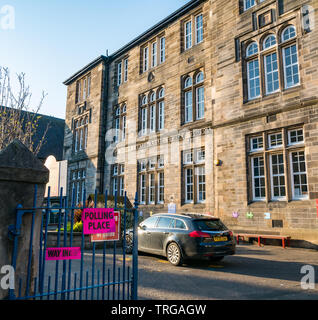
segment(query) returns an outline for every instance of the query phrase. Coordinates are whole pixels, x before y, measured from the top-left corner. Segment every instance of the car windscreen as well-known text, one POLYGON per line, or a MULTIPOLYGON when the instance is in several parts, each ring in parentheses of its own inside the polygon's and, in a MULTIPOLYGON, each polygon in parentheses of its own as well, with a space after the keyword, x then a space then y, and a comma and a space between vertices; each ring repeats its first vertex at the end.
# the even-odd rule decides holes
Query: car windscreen
POLYGON ((193 222, 196 228, 198 228, 198 230, 211 231, 223 231, 227 230, 227 227, 218 219, 201 219, 199 220, 194 220, 193 222))

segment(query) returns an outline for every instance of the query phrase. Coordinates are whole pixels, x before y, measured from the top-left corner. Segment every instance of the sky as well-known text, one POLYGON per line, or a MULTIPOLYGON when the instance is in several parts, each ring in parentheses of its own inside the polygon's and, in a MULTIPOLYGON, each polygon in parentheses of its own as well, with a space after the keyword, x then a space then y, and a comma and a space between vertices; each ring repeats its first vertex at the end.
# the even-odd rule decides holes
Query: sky
POLYGON ((94 0, 0 0, 0 66, 9 68, 14 87, 16 74, 25 73, 26 79, 26 84, 30 86, 32 94, 30 109, 34 109, 37 105, 43 91, 47 94, 42 107, 40 113, 60 118, 65 118, 66 93, 67 89, 63 82, 83 67, 101 55, 105 55, 107 49, 110 55, 179 8, 190 1, 188 0, 94 0), (13 10, 14 15, 9 15, 12 11, 7 11, 7 4, 13 10))

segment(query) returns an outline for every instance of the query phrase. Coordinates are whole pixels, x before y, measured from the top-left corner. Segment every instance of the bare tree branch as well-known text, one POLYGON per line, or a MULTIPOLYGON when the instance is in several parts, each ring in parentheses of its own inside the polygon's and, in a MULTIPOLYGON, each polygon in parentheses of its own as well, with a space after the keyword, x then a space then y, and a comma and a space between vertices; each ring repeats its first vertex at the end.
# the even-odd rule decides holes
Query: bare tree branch
POLYGON ((36 136, 41 116, 38 114, 43 104, 46 97, 46 95, 43 91, 40 100, 37 106, 32 110, 30 110, 31 100, 32 94, 29 86, 26 86, 24 73, 17 74, 18 89, 16 94, 12 91, 10 75, 9 69, 4 67, 0 67, 0 150, 4 149, 9 144, 14 140, 19 139, 32 152, 37 155, 44 144, 46 139, 47 133, 49 129, 49 124, 47 124, 42 136, 36 136))

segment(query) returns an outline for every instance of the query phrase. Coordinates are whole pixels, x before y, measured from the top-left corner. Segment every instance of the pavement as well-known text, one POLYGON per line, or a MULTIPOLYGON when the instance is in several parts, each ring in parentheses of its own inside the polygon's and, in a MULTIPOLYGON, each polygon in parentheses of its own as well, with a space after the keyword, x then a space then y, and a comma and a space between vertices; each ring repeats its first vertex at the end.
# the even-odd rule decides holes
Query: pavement
MULTIPOLYGON (((318 300, 318 254, 316 250, 270 246, 259 247, 251 244, 237 245, 237 251, 235 255, 226 257, 221 262, 199 261, 190 261, 179 267, 172 266, 164 257, 145 254, 139 254, 139 278, 138 295, 140 300, 271 300, 318 300), (315 271, 315 289, 305 290, 301 288, 301 279, 306 274, 301 274, 301 269, 305 264, 313 267, 315 271)), ((102 280, 103 255, 98 249, 94 257, 89 251, 84 254, 84 285, 91 282, 93 260, 95 264, 95 285, 97 281, 98 271, 102 280)), ((115 276, 115 281, 123 271, 117 269, 122 267, 123 258, 119 248, 116 253, 115 274, 113 270, 113 252, 110 248, 107 252, 106 267, 106 280, 109 272, 111 281, 115 276)), ((104 293, 106 298, 115 299, 122 298, 123 291, 120 286, 114 285, 106 288, 104 293)), ((82 293, 84 298, 102 299, 102 290, 93 289, 82 293)), ((80 261, 72 261, 70 286, 73 287, 75 271, 79 280, 80 261)), ((46 276, 52 275, 51 288, 54 282, 55 274, 55 263, 49 262, 46 268, 46 276)), ((132 262, 131 256, 127 255, 125 261, 127 271, 132 262)), ((130 294, 127 284, 125 290, 125 295, 130 294)), ((79 299, 79 292, 74 297, 71 293, 71 298, 79 299)), ((59 277, 61 277, 63 265, 61 262, 59 277)))

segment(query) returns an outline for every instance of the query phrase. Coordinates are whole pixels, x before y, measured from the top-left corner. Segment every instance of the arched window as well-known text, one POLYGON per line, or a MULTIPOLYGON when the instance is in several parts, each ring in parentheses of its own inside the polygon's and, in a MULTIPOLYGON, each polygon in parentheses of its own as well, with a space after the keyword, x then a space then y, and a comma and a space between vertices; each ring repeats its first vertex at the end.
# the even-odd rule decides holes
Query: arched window
POLYGON ((152 92, 150 96, 150 102, 154 102, 156 100, 156 96, 155 92, 152 92))
POLYGON ((146 105, 148 101, 147 100, 147 96, 145 95, 142 99, 142 105, 146 105))
POLYGON ((249 57, 253 55, 258 53, 258 46, 256 42, 251 42, 253 43, 249 44, 246 50, 246 57, 249 57))
POLYGON ((190 77, 188 77, 185 79, 184 86, 185 89, 191 87, 192 85, 192 78, 190 77))
POLYGON ((289 26, 285 28, 282 33, 282 42, 284 42, 296 37, 296 30, 294 26, 289 26))
POLYGON ((165 95, 165 91, 163 87, 159 92, 159 99, 164 97, 165 95))
POLYGON ((200 83, 204 81, 204 76, 203 72, 199 72, 196 77, 196 84, 200 83))
POLYGON ((272 47, 275 45, 276 45, 276 38, 273 34, 269 35, 264 39, 263 44, 263 48, 264 50, 272 47))
POLYGON ((126 104, 124 104, 122 108, 122 113, 126 113, 126 104))
POLYGON ((117 107, 116 110, 115 114, 117 115, 115 116, 119 116, 120 114, 120 107, 117 107))

